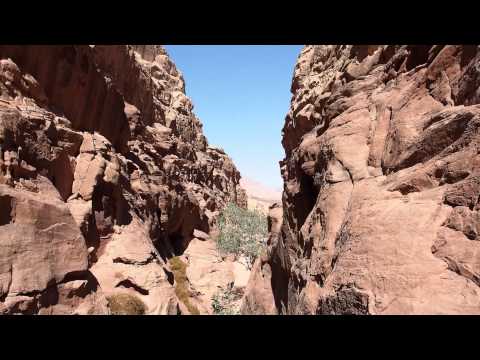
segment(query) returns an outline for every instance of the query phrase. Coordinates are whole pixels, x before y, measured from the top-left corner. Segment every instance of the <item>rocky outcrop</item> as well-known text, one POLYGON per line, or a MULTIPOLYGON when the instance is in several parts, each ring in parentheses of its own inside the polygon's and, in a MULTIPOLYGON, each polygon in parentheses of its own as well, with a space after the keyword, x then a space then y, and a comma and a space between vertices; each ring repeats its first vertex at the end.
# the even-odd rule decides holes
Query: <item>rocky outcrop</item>
POLYGON ((194 238, 190 245, 181 258, 182 258, 187 265, 186 274, 190 285, 192 296, 192 300, 198 304, 197 306, 202 314, 216 314, 212 304, 215 297, 220 297, 224 291, 230 291, 235 298, 233 302, 228 306, 232 313, 237 313, 243 295, 250 275, 250 270, 245 262, 230 256, 221 256, 217 249, 215 240, 210 238, 206 239, 194 238))
POLYGON ((148 314, 176 314, 182 311, 174 291, 175 280, 169 268, 168 259, 184 252, 195 233, 208 233, 215 225, 216 217, 227 201, 242 204, 245 195, 239 184, 240 175, 232 161, 221 149, 209 147, 200 122, 193 113, 193 105, 186 96, 183 78, 162 47, 154 45, 80 46, 0 46, 0 199, 1 205, 0 238, 0 313, 109 313, 106 297, 122 292, 137 296, 146 304, 148 314))
POLYGON ((269 236, 267 240, 267 248, 255 262, 250 275, 241 305, 240 310, 241 314, 276 315, 279 313, 272 288, 281 288, 281 286, 273 286, 276 282, 276 275, 280 272, 271 270, 273 267, 277 266, 275 262, 278 257, 274 252, 278 249, 283 249, 278 243, 280 239, 281 229, 283 221, 283 212, 280 203, 274 203, 269 207, 268 218, 268 228, 269 236))
POLYGON ((263 290, 242 309, 245 313, 267 313, 271 307, 271 298, 265 294, 265 287, 271 291, 277 312, 294 314, 480 314, 479 220, 480 170, 480 107, 479 103, 480 51, 477 46, 412 46, 334 45, 328 46, 306 46, 299 57, 292 82, 292 100, 283 131, 283 145, 287 156, 280 164, 284 181, 283 206, 283 223, 278 240, 270 245, 268 256, 255 266, 263 272, 251 277, 249 287, 263 290))

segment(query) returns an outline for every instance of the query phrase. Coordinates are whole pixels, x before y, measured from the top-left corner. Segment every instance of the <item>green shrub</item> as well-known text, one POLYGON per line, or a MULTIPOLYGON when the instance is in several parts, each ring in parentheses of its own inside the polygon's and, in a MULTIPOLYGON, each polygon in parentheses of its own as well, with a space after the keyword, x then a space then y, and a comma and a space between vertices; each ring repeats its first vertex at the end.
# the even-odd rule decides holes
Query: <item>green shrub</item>
POLYGON ((107 298, 109 305, 110 310, 112 315, 144 315, 146 311, 146 307, 142 300, 137 297, 133 295, 127 294, 115 294, 107 298))
POLYGON ((222 289, 218 292, 212 297, 212 303, 213 313, 216 315, 235 315, 239 314, 238 308, 236 310, 234 302, 240 298, 237 294, 234 293, 231 287, 225 288, 227 289, 222 289))
POLYGON ((188 284, 188 279, 186 274, 186 270, 187 266, 179 257, 174 257, 169 260, 171 270, 174 274, 175 284, 175 292, 178 298, 187 308, 192 315, 199 315, 200 313, 198 309, 195 305, 191 304, 190 299, 193 295, 189 289, 188 284))
POLYGON ((240 208, 234 204, 229 203, 223 211, 219 219, 219 235, 217 241, 217 247, 221 253, 228 254, 233 254, 237 256, 243 255, 249 263, 250 267, 260 254, 264 247, 264 243, 268 235, 267 217, 255 210, 253 211, 240 208))

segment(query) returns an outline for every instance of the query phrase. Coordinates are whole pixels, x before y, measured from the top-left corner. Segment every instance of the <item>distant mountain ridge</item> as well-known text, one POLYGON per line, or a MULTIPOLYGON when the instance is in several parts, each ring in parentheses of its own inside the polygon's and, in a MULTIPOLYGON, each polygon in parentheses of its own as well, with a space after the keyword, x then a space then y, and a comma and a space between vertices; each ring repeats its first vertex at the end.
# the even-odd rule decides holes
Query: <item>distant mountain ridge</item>
POLYGON ((241 187, 243 187, 247 193, 248 197, 260 200, 269 201, 280 201, 282 196, 281 192, 250 178, 242 177, 240 180, 241 187))
POLYGON ((273 203, 277 202, 281 202, 282 194, 280 191, 271 188, 255 180, 248 178, 243 178, 243 176, 240 180, 241 187, 246 191, 248 200, 248 208, 251 210, 257 210, 261 212, 266 215, 268 214, 269 208, 273 203))

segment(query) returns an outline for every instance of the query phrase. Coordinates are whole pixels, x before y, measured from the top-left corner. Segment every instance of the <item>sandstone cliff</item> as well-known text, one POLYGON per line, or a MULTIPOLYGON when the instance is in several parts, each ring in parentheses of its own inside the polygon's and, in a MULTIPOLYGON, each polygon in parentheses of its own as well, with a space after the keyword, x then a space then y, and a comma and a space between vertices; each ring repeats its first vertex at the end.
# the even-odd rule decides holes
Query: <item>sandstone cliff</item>
POLYGON ((342 45, 338 46, 306 46, 298 58, 291 89, 293 96, 283 131, 283 144, 286 156, 281 165, 284 182, 282 227, 271 234, 268 253, 258 260, 248 286, 242 313, 337 314, 480 314, 480 132, 480 49, 476 46, 404 46, 342 45))
POLYGON ((192 102, 185 95, 184 80, 162 47, 154 45, 73 46, 0 46, 0 313, 109 314, 107 296, 119 293, 130 293, 142 299, 149 314, 173 314, 189 312, 181 306, 174 290, 175 280, 167 259, 183 253, 196 234, 208 233, 214 226, 219 211, 228 202, 245 203, 245 194, 239 185, 240 175, 232 161, 222 150, 210 147, 202 131, 202 125, 193 112, 192 102))

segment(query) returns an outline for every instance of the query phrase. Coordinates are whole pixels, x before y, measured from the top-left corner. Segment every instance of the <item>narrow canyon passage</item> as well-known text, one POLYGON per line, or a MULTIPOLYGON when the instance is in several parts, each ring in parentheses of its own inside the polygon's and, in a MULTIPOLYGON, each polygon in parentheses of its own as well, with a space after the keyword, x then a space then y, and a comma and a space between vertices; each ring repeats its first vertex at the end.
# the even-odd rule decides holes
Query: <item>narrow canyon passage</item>
MULTIPOLYGON (((230 156, 241 175, 240 185, 246 192, 246 204, 226 205, 219 219, 218 226, 201 240, 194 238, 185 251, 176 261, 182 261, 185 265, 186 278, 190 284, 190 294, 197 293, 201 303, 198 307, 208 308, 215 313, 228 314, 239 313, 243 296, 254 260, 259 256, 265 247, 268 235, 267 216, 271 205, 281 202, 281 176, 278 162, 284 155, 281 146, 281 129, 290 96, 289 89, 292 71, 300 46, 169 46, 164 47, 186 80, 185 90, 194 105, 193 109, 202 121, 204 133, 211 143, 230 156), (250 212, 243 210, 244 205, 250 212)), ((190 303, 200 303, 194 299, 190 303)))
POLYGON ((147 45, 0 45, 0 314, 146 314, 150 315, 247 314, 480 314, 480 92, 480 49, 472 45, 165 46, 147 45))

